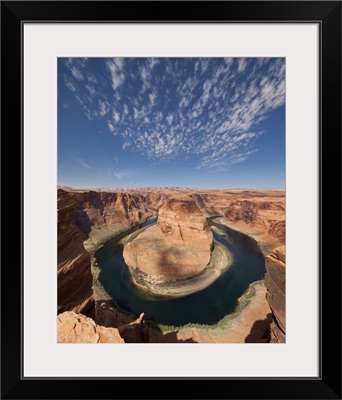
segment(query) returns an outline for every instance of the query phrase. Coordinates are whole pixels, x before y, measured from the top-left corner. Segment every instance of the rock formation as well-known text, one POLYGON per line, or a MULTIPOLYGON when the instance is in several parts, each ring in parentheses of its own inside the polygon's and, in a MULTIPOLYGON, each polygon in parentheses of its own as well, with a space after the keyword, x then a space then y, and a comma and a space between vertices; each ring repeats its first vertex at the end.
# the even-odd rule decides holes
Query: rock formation
POLYGON ((270 327, 271 331, 271 342, 278 343, 285 343, 286 334, 285 311, 285 276, 286 272, 285 263, 285 245, 274 250, 270 255, 266 257, 266 261, 265 265, 266 267, 265 284, 267 289, 266 298, 272 311, 273 316, 273 320, 270 327))
POLYGON ((224 215, 228 220, 233 221, 237 221, 241 220, 246 223, 254 222, 257 216, 258 212, 258 208, 256 204, 249 201, 245 200, 243 201, 239 201, 231 203, 224 215))
POLYGON ((258 236, 258 241, 262 241, 272 250, 276 247, 284 244, 285 240, 285 210, 284 197, 282 202, 268 201, 261 197, 261 199, 255 196, 252 200, 237 200, 230 203, 224 214, 224 219, 230 222, 233 228, 241 231, 245 233, 258 236))
POLYGON ((149 342, 149 329, 144 319, 144 312, 139 317, 139 318, 129 324, 123 325, 118 328, 120 334, 124 339, 126 343, 145 343, 149 342))
POLYGON ((73 222, 79 229, 85 241, 86 248, 91 251, 95 248, 98 243, 133 225, 137 224, 152 214, 147 208, 146 201, 146 196, 127 193, 101 192, 90 191, 88 192, 74 192, 75 199, 78 203, 78 209, 73 213, 72 218, 73 222))
POLYGON ((58 342, 61 343, 124 343, 124 339, 120 335, 118 329, 114 328, 109 328, 97 325, 91 318, 88 318, 81 314, 77 314, 74 312, 65 312, 58 315, 58 342))
POLYGON ((83 240, 80 231, 71 221, 72 215, 76 210, 78 205, 73 194, 67 192, 60 189, 58 192, 58 265, 57 269, 58 285, 58 313, 65 311, 70 310, 90 316, 94 316, 94 301, 92 287, 92 275, 90 265, 90 257, 83 245, 83 240))
POLYGON ((126 264, 134 270, 136 275, 140 273, 153 277, 157 280, 165 282, 189 277, 201 273, 206 267, 210 260, 213 241, 213 236, 205 218, 193 200, 176 200, 172 199, 167 201, 159 211, 158 220, 157 225, 149 228, 142 233, 136 238, 125 246, 123 254, 126 264))
POLYGON ((144 319, 144 314, 142 313, 139 318, 118 327, 106 326, 98 324, 92 319, 80 314, 71 311, 67 311, 58 315, 57 319, 58 331, 58 342, 61 343, 142 343, 149 342, 149 329, 144 319))

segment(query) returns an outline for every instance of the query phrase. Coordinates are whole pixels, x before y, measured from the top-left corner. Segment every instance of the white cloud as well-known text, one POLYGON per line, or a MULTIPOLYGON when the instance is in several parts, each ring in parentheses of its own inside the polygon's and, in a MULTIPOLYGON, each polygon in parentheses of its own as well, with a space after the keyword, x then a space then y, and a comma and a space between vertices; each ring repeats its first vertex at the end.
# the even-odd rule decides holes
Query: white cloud
POLYGON ((71 68, 71 72, 74 78, 75 78, 79 81, 83 80, 83 75, 81 71, 75 66, 72 66, 71 68))
POLYGON ((94 84, 97 84, 98 82, 98 81, 94 74, 88 74, 87 77, 88 81, 94 84))
POLYGON ((173 114, 169 114, 166 118, 167 122, 171 125, 174 117, 173 114))
POLYGON ((151 106, 152 107, 153 107, 156 101, 157 96, 156 92, 153 92, 149 94, 149 99, 151 106))
POLYGON ((113 118, 116 123, 118 123, 120 120, 120 114, 118 112, 114 111, 113 114, 113 118))
POLYGON ((239 58, 238 61, 238 72, 240 73, 244 71, 246 67, 247 63, 247 62, 245 58, 239 58))
POLYGON ((94 86, 90 85, 85 85, 85 87, 91 95, 92 96, 94 96, 96 94, 96 90, 94 86))
POLYGON ((131 143, 131 142, 127 140, 123 143, 122 148, 124 150, 129 147, 130 147, 131 143))
POLYGON ((113 133, 115 132, 115 129, 113 125, 109 120, 107 123, 108 128, 112 134, 113 133))
POLYGON ((99 102, 99 114, 101 117, 105 116, 108 112, 110 108, 109 105, 110 104, 106 101, 104 101, 100 99, 99 102))
POLYGON ((69 78, 66 76, 64 76, 64 82, 67 88, 73 92, 77 91, 76 90, 75 86, 71 78, 69 78))
POLYGON ((140 175, 139 171, 130 169, 125 169, 123 170, 115 170, 114 172, 114 176, 119 180, 121 180, 123 178, 132 178, 140 175))
POLYGON ((123 70, 124 63, 124 59, 122 58, 114 58, 112 59, 107 61, 106 65, 111 74, 112 86, 115 91, 118 87, 124 83, 125 77, 123 70))
POLYGON ((155 65, 158 65, 160 63, 160 59, 156 58, 149 58, 148 60, 150 69, 153 69, 155 65))
POLYGON ((73 160, 81 166, 90 170, 94 170, 93 169, 84 159, 74 156, 70 155, 70 158, 73 160))

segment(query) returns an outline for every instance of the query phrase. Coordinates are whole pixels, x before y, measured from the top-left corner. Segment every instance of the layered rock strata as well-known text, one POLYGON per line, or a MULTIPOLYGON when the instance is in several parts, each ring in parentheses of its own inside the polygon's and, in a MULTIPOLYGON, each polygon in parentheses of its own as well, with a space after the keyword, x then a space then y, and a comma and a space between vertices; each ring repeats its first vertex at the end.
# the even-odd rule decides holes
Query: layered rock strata
POLYGON ((90 252, 94 251, 99 244, 108 238, 139 223, 152 214, 152 209, 147 208, 147 203, 158 203, 161 195, 157 194, 155 198, 150 194, 147 202, 147 196, 140 194, 131 194, 123 192, 118 193, 114 192, 79 191, 58 189, 57 205, 58 211, 58 264, 57 268, 58 284, 58 313, 69 310, 92 317, 94 316, 93 278, 90 263, 90 252))
POLYGON ((83 239, 79 230, 76 225, 71 222, 73 213, 77 210, 78 204, 73 194, 59 189, 58 194, 58 264, 57 268, 58 288, 58 313, 65 311, 70 310, 90 316, 94 316, 94 300, 92 286, 92 275, 90 265, 90 257, 83 245, 83 239))
POLYGON ((168 200, 159 211, 158 221, 157 225, 149 228, 142 233, 136 238, 125 246, 123 254, 126 264, 134 270, 139 270, 143 274, 153 277, 160 282, 173 281, 179 279, 184 279, 201 273, 207 266, 210 261, 213 242, 213 236, 205 218, 193 200, 168 200))
POLYGON ((274 250, 270 255, 266 257, 265 264, 266 268, 265 283, 267 289, 266 298, 272 311, 273 319, 270 327, 271 331, 271 342, 276 343, 285 343, 286 339, 285 303, 285 277, 286 273, 285 254, 286 256, 285 245, 274 250))

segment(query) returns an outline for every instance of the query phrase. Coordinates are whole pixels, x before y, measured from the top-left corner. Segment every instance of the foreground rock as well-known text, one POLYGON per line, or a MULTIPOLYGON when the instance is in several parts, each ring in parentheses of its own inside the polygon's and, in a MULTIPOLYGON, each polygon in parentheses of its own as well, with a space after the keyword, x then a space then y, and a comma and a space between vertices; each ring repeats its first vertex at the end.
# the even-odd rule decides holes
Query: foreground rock
POLYGON ((108 328, 98 325, 91 319, 81 314, 77 314, 73 312, 64 312, 58 316, 58 342, 61 343, 124 343, 124 339, 120 335, 118 329, 114 328, 108 328))
POLYGON ((144 319, 144 313, 142 313, 137 320, 125 325, 119 327, 118 329, 120 334, 124 339, 126 343, 145 343, 149 342, 149 329, 144 319))
POLYGON ((266 297, 272 311, 273 319, 270 329, 271 329, 271 342, 278 343, 285 343, 286 339, 285 305, 285 276, 286 272, 285 263, 285 245, 274 250, 270 255, 266 257, 266 268, 265 283, 267 290, 266 297))
POLYGON ((144 274, 155 279, 157 282, 165 282, 183 279, 199 274, 207 267, 210 261, 213 242, 213 236, 205 218, 193 200, 168 200, 159 212, 157 225, 149 228, 142 233, 136 238, 125 246, 123 254, 126 264, 133 269, 135 277, 140 273, 143 280, 144 274))

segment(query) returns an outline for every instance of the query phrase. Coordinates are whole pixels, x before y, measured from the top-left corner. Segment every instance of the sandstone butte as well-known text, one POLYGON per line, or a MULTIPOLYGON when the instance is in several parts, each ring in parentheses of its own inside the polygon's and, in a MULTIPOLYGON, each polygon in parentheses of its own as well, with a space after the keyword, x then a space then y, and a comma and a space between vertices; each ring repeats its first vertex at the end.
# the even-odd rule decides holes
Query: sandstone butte
POLYGON ((206 219, 196 204, 194 200, 180 200, 170 199, 159 210, 157 225, 150 227, 129 243, 124 248, 123 256, 127 265, 134 270, 137 268, 145 274, 156 279, 160 282, 165 282, 188 278, 201 273, 207 266, 210 261, 213 242, 213 236, 206 219))
MULTIPOLYGON (((103 301, 94 291, 90 261, 93 251, 106 240, 156 214, 169 199, 177 199, 192 198, 205 217, 218 216, 220 222, 233 229, 252 236, 260 243, 264 244, 271 251, 285 244, 285 192, 276 190, 257 190, 229 189, 215 190, 176 188, 151 188, 123 190, 76 190, 68 188, 58 188, 58 311, 59 317, 65 310, 92 317, 98 325, 115 328, 134 323, 135 317, 129 317, 119 309, 103 301)), ((285 252, 282 260, 279 252, 266 258, 267 273, 265 279, 267 287, 267 298, 272 308, 271 341, 276 342, 285 341, 285 316, 282 323, 281 318, 285 296, 285 252)), ((267 307, 252 302, 255 311, 243 320, 243 327, 249 326, 251 330, 256 321, 254 317, 264 309, 257 319, 264 320, 267 315, 267 307)), ((198 342, 209 341, 199 326, 192 340, 198 342)), ((234 342, 244 342, 244 334, 236 323, 234 342)), ((141 323, 134 325, 138 330, 136 336, 142 338, 146 336, 141 330, 141 323)), ((223 333, 222 339, 217 337, 215 341, 228 342, 231 338, 223 333)), ((131 337, 124 341, 139 340, 131 337)), ((187 330, 187 339, 192 335, 187 330)), ((160 341, 154 336, 153 341, 160 341)), ((132 331, 132 326, 128 331, 132 331)))

